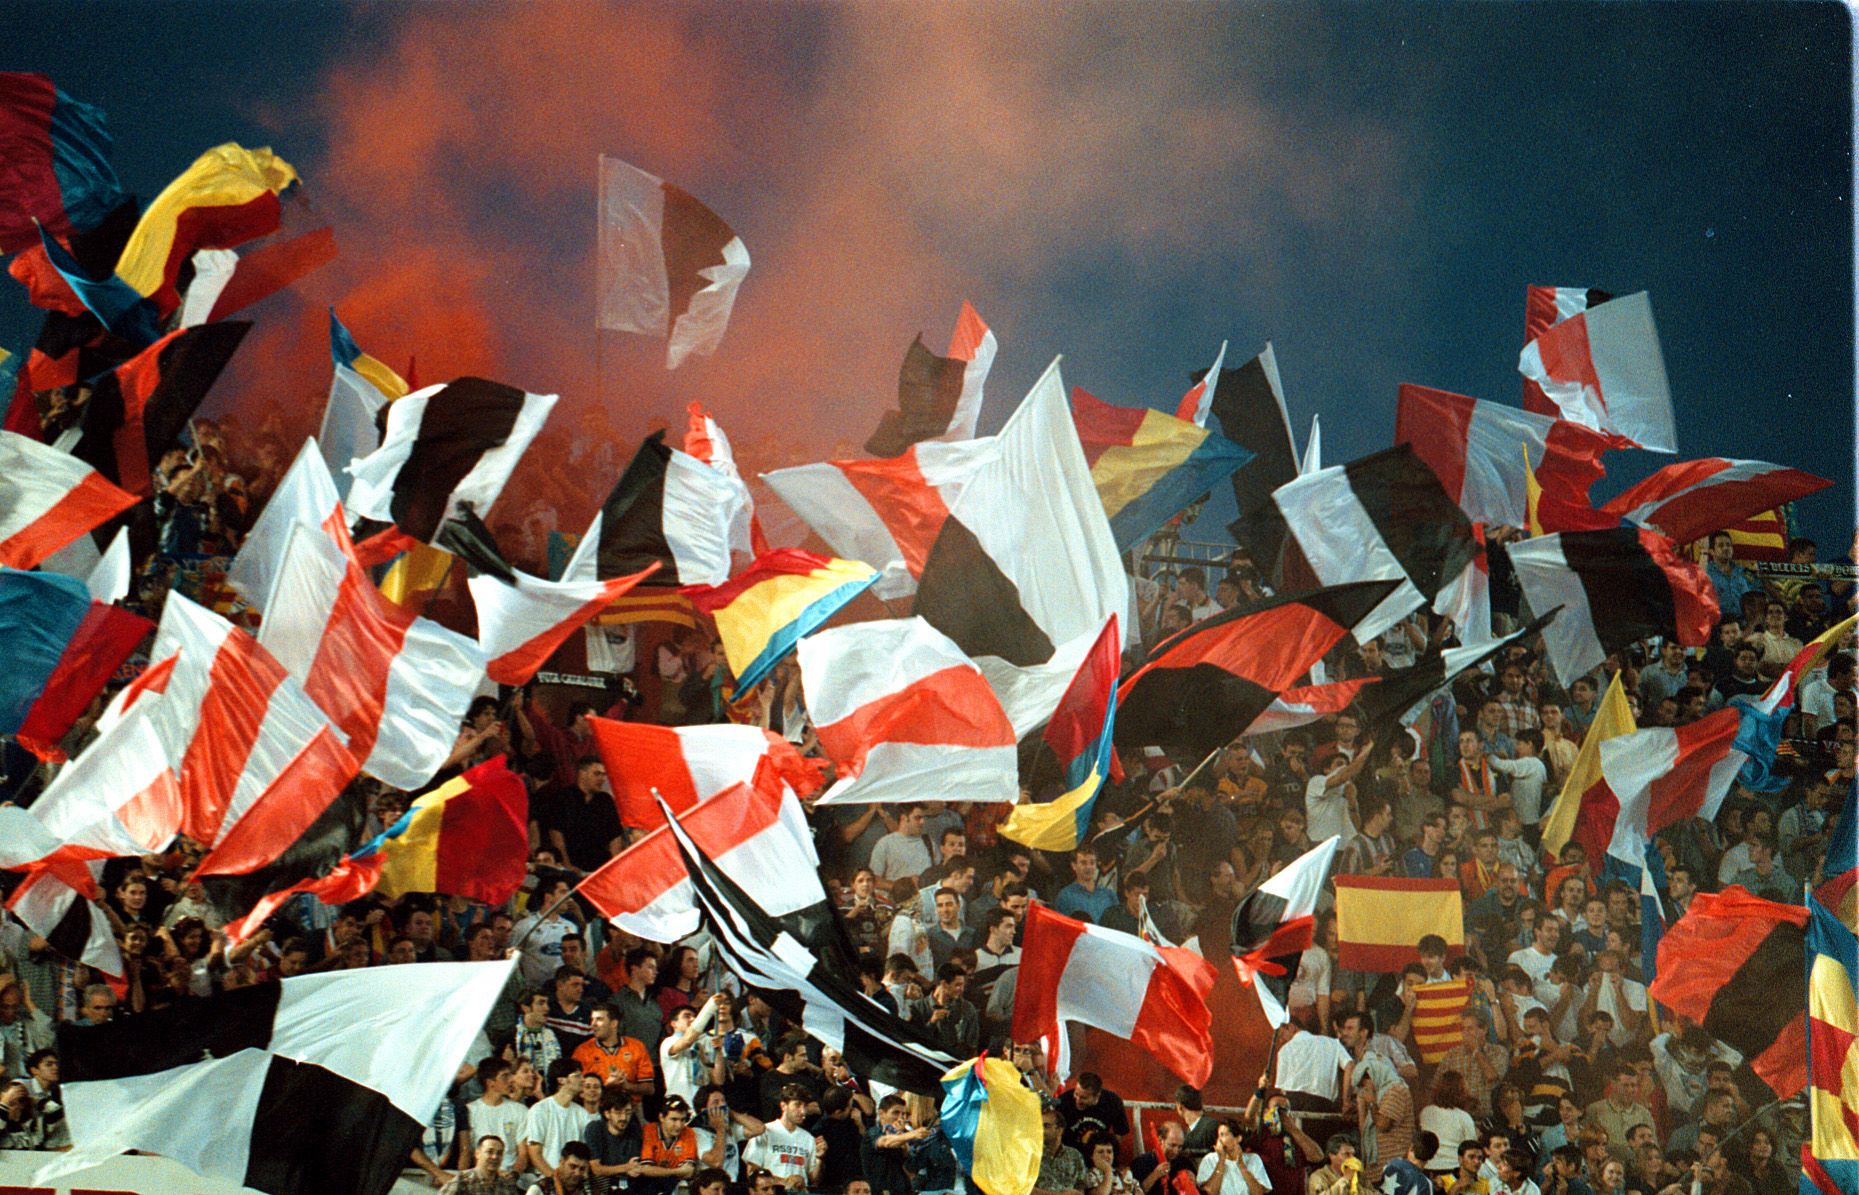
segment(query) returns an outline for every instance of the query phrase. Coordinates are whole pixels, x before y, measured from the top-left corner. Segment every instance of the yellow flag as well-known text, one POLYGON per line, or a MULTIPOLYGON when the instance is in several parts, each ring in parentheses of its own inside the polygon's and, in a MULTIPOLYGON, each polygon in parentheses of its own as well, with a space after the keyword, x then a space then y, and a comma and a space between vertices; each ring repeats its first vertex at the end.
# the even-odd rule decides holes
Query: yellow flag
MULTIPOLYGON (((1037 1180, 1043 1148, 1041 1099, 1022 1084, 1018 1071, 1004 1059, 989 1057, 962 1063, 942 1077, 945 1093, 962 1082, 979 1061, 982 1067, 980 1079, 985 1090, 973 1131, 971 1172, 972 1183, 987 1195, 1029 1195, 1037 1180)), ((942 1108, 946 1120, 955 1109, 946 1099, 942 1108)), ((972 1115, 975 1104, 965 1101, 965 1111, 972 1115)), ((945 1124, 945 1132, 959 1127, 945 1124)))
POLYGON ((1523 450, 1526 496, 1526 524, 1524 529, 1530 537, 1535 537, 1543 534, 1539 511, 1542 489, 1536 477, 1530 460, 1528 446, 1524 445, 1523 450))
POLYGON ((1552 859, 1557 858, 1574 832, 1583 798, 1589 788, 1601 780, 1600 745, 1608 739, 1635 732, 1637 728, 1622 685, 1621 673, 1616 673, 1597 707, 1595 716, 1584 737, 1576 760, 1554 807, 1542 824, 1542 850, 1552 859))
POLYGON ((384 597, 397 605, 405 606, 421 593, 435 591, 444 585, 454 558, 451 554, 423 543, 393 560, 379 587, 384 597))

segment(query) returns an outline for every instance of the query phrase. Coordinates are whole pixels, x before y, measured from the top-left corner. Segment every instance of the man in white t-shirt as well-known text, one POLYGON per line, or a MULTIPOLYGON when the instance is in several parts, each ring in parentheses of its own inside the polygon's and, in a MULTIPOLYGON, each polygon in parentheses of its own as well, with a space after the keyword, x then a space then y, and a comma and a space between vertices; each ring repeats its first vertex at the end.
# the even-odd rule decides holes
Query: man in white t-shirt
POLYGON ((529 1166, 546 1180, 552 1179, 561 1161, 563 1146, 570 1142, 581 1143, 587 1126, 594 1118, 577 1100, 583 1072, 577 1063, 565 1058, 550 1064, 547 1077, 554 1093, 531 1108, 525 1123, 524 1134, 529 1166))
POLYGON ((477 1075, 485 1088, 481 1097, 466 1106, 470 1140, 476 1142, 489 1134, 503 1139, 502 1174, 514 1181, 524 1172, 526 1154, 523 1146, 529 1109, 518 1100, 509 1098, 509 1082, 514 1066, 501 1058, 491 1057, 480 1064, 477 1075))
POLYGON ((1196 1177, 1203 1195, 1265 1195, 1273 1189, 1261 1157, 1243 1149, 1235 1122, 1229 1119, 1221 1122, 1217 1131, 1215 1148, 1202 1158, 1196 1177))
POLYGON ((579 931, 577 925, 562 915, 563 905, 558 904, 573 886, 567 878, 560 878, 540 885, 530 899, 530 909, 547 911, 547 917, 533 911, 512 926, 512 940, 521 942, 520 968, 525 987, 530 991, 547 990, 562 963, 562 939, 579 931))
POLYGON ((723 1083, 727 1078, 721 1053, 705 1035, 715 1018, 717 999, 713 994, 699 1011, 687 1005, 677 1010, 669 1021, 667 1034, 659 1046, 659 1063, 666 1095, 675 1095, 694 1105, 697 1089, 705 1083, 723 1083))
POLYGON ((1289 1094, 1294 1108, 1302 1110, 1334 1109, 1341 1093, 1340 1078, 1352 1059, 1347 1048, 1336 1038, 1307 1032, 1292 1026, 1294 1035, 1280 1044, 1277 1055, 1274 1085, 1289 1094))
POLYGON ((1529 976, 1533 987, 1547 979, 1556 957, 1562 924, 1560 918, 1545 914, 1538 917, 1531 946, 1519 948, 1508 956, 1507 963, 1521 967, 1529 976))
POLYGON ((766 1125, 765 1133, 751 1141, 742 1154, 743 1163, 751 1175, 760 1170, 768 1171, 790 1191, 808 1191, 817 1182, 824 1156, 824 1144, 800 1126, 807 1113, 810 1096, 805 1088, 797 1084, 790 1084, 781 1090, 779 1099, 780 1117, 766 1125))
POLYGON ((887 891, 897 879, 920 876, 937 862, 925 829, 926 812, 921 804, 904 805, 898 816, 898 828, 879 839, 873 848, 869 865, 881 887, 887 891))
POLYGON ((1356 828, 1350 812, 1350 803, 1355 791, 1353 781, 1372 756, 1374 743, 1370 741, 1363 744, 1361 749, 1351 760, 1338 751, 1326 761, 1320 761, 1321 770, 1311 777, 1306 786, 1305 797, 1308 836, 1313 843, 1320 843, 1334 834, 1347 841, 1355 832, 1356 828))
POLYGON ((1642 984, 1628 978, 1622 973, 1623 961, 1618 951, 1605 950, 1596 955, 1596 969, 1590 977, 1582 1002, 1583 1018, 1595 1011, 1606 1011, 1613 1019, 1613 1027, 1609 1034, 1610 1043, 1622 1049, 1639 1038, 1646 1024, 1647 1012, 1647 988, 1642 984))

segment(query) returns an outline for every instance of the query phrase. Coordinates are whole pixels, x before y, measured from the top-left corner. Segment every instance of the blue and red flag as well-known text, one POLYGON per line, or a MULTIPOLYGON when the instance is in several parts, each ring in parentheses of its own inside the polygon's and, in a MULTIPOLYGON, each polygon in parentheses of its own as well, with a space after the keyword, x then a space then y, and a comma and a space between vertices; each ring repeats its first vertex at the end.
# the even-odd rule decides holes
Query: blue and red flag
POLYGON ((1042 736, 1061 766, 1067 790, 1049 803, 1017 806, 998 830, 1004 836, 1036 850, 1073 851, 1087 839, 1091 813, 1098 790, 1107 778, 1122 779, 1122 771, 1113 746, 1120 660, 1118 622, 1114 614, 1107 622, 1060 701, 1042 736))
POLYGON ((93 600, 84 582, 59 575, 0 567, 0 642, 5 642, 4 667, 0 669, 0 730, 45 760, 62 761, 58 742, 139 643, 155 628, 153 623, 129 611, 93 600))
POLYGON ((1072 414, 1091 474, 1119 550, 1127 549, 1160 529, 1168 520, 1251 459, 1254 453, 1209 429, 1158 410, 1111 405, 1076 387, 1072 393, 1072 414))
POLYGON ((1859 780, 1849 790, 1838 823, 1839 829, 1827 851, 1822 870, 1823 880, 1815 892, 1815 898, 1848 925, 1859 924, 1859 834, 1854 831, 1859 825, 1859 780))
POLYGON ((93 228, 123 200, 124 195, 108 156, 112 143, 102 110, 64 95, 44 74, 0 72, 0 143, 6 146, 6 173, 0 184, 0 252, 14 253, 40 242, 36 223, 60 238, 93 228))

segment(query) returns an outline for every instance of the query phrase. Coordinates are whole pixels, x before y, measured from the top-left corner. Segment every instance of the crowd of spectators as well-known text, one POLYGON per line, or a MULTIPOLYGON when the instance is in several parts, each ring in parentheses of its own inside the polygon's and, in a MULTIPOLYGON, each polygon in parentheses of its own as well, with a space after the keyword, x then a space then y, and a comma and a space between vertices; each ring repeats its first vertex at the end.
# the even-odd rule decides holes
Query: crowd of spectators
MULTIPOLYGON (((1126 760, 1130 778, 1101 794, 1088 844, 1069 855, 1026 850, 998 834, 1008 806, 954 802, 809 808, 823 872, 857 956, 865 993, 916 1024, 953 1056, 1010 1056, 1047 1106, 1038 1195, 1165 1195, 1182 1173, 1205 1195, 1336 1195, 1370 1181, 1400 1195, 1438 1190, 1484 1195, 1775 1195, 1791 1184, 1805 1124, 1799 1100, 1752 1108, 1734 1080, 1735 1051, 1647 1000, 1636 890, 1573 842, 1547 859, 1538 836, 1614 672, 1643 725, 1680 725, 1762 686, 1849 601, 1816 579, 1767 584, 1730 560, 1726 540, 1711 543, 1709 573, 1728 613, 1705 651, 1649 640, 1564 688, 1529 642, 1434 699, 1413 729, 1364 726, 1353 712, 1289 733, 1235 741, 1189 785, 1192 761, 1126 760), (1464 899, 1463 951, 1426 937, 1400 975, 1343 969, 1329 902, 1291 985, 1290 1016, 1249 1106, 1221 1115, 1184 1087, 1153 1136, 1136 1129, 1121 1098, 1089 1071, 1060 1088, 1046 1081, 1039 1051, 1010 1037, 1028 902, 1111 928, 1193 943, 1211 960, 1230 954, 1233 910, 1277 870, 1331 833, 1343 837, 1340 873, 1457 879, 1464 899), (1471 980, 1460 1044, 1427 1065, 1412 1035, 1417 986, 1454 975, 1471 980)), ((247 942, 227 948, 222 909, 189 876, 197 848, 108 862, 102 882, 128 973, 112 986, 8 920, 0 942, 0 1148, 63 1147, 54 1028, 127 1017, 253 983, 310 972, 516 955, 520 964, 409 1164, 445 1191, 718 1195, 743 1189, 893 1195, 954 1190, 963 1182, 932 1099, 878 1091, 724 971, 704 934, 670 946, 644 942, 593 917, 572 886, 628 843, 587 723, 591 714, 680 724, 747 718, 816 751, 791 661, 740 703, 717 645, 698 633, 647 636, 652 648, 600 703, 525 688, 474 704, 441 779, 502 754, 530 788, 530 880, 504 907, 439 894, 330 907, 299 896, 247 942)), ((1667 919, 1679 917, 1694 894, 1735 884, 1789 902, 1817 875, 1853 772, 1853 657, 1849 643, 1805 683, 1784 753, 1795 780, 1779 795, 1735 790, 1718 815, 1660 833, 1667 919)), ((1143 641, 1268 591, 1243 558, 1211 587, 1195 567, 1139 584, 1143 641)), ((1330 678, 1394 674, 1449 638, 1451 626, 1418 614, 1369 643, 1346 642, 1324 665, 1330 678)), ((174 541, 237 527, 223 477, 207 507, 188 489, 215 458, 209 436, 196 459, 164 463, 174 541)), ((392 823, 413 796, 361 780, 370 833, 392 823)), ((1057 777, 1035 778, 1034 797, 1054 791, 1057 777)))

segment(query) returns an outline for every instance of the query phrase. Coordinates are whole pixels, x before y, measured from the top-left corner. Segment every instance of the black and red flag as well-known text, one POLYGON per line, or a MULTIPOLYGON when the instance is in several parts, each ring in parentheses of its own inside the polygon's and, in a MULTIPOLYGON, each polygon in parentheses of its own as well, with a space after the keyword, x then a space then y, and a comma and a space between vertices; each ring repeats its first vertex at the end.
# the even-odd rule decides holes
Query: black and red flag
POLYGON ((1137 751, 1146 746, 1162 746, 1178 758, 1200 758, 1246 731, 1284 691, 1300 686, 1303 677, 1359 620, 1386 598, 1398 582, 1366 581, 1270 599, 1217 614, 1161 642, 1143 665, 1119 687, 1116 743, 1120 750, 1137 751))

